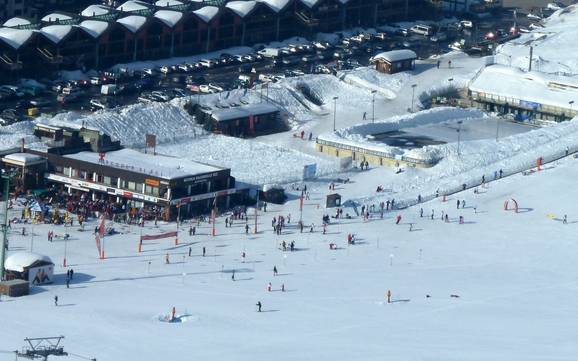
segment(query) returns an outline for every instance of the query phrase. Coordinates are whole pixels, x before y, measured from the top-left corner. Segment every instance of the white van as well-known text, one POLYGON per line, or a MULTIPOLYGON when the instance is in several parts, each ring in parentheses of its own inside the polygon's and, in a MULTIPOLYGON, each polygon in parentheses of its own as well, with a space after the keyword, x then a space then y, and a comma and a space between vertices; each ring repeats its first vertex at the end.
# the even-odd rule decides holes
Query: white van
POLYGON ((425 36, 429 36, 433 35, 434 32, 432 27, 430 26, 419 24, 411 27, 410 30, 413 33, 425 36))

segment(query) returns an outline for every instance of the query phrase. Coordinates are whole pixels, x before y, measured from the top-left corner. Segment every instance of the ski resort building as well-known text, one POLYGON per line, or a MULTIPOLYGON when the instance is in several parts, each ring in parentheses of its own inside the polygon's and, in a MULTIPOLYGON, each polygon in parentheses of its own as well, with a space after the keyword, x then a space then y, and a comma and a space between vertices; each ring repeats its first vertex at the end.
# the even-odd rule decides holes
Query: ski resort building
POLYGON ((206 130, 220 134, 239 137, 252 137, 279 131, 285 130, 285 124, 282 120, 279 108, 269 103, 258 103, 243 106, 226 108, 215 108, 207 106, 198 107, 194 107, 194 112, 197 122, 203 125, 206 130))
POLYGON ((164 219, 174 219, 179 215, 183 218, 210 211, 215 205, 222 209, 228 209, 237 195, 237 190, 230 169, 218 167, 164 155, 147 153, 124 148, 117 142, 96 130, 84 128, 79 129, 38 124, 35 128, 35 135, 44 141, 44 145, 24 148, 20 152, 4 156, 3 161, 6 165, 16 165, 22 167, 40 164, 29 176, 42 177, 45 184, 54 185, 70 194, 78 196, 84 193, 88 194, 92 200, 102 200, 129 205, 133 207, 162 214, 164 219))
POLYGON ((487 111, 513 114, 517 120, 530 121, 536 120, 555 121, 562 121, 570 119, 578 115, 578 109, 574 103, 578 100, 578 82, 572 78, 536 72, 525 72, 519 69, 502 65, 493 65, 485 68, 473 79, 468 88, 469 95, 476 106, 487 111))
POLYGON ((14 17, 4 22, 0 28, 0 67, 10 72, 22 70, 29 72, 47 69, 78 69, 103 68, 120 63, 198 54, 231 47, 279 40, 298 35, 310 36, 321 31, 325 32, 342 30, 354 26, 375 26, 386 21, 407 18, 410 13, 415 17, 426 10, 422 0, 258 0, 159 0, 153 3, 136 0, 128 0, 118 6, 90 5, 78 14, 56 11, 46 14, 37 22, 23 17, 14 17))

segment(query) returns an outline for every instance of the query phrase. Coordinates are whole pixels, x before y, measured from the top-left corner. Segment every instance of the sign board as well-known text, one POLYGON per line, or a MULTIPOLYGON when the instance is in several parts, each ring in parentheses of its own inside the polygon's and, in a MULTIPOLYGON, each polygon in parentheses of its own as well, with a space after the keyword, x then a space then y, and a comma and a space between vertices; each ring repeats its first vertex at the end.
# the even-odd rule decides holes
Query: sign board
POLYGON ((316 164, 310 164, 312 165, 308 165, 304 166, 303 173, 303 180, 307 180, 314 179, 316 175, 316 164))
POLYGON ((520 105, 527 108, 536 109, 541 108, 541 105, 542 104, 533 102, 521 100, 520 103, 520 105))
POLYGON ((160 185, 160 181, 159 180, 151 179, 147 179, 149 178, 145 179, 145 184, 151 186, 158 187, 160 185))
POLYGON ((156 146, 156 135, 152 134, 146 134, 146 147, 153 148, 157 147, 156 146))
POLYGON ((35 285, 47 284, 53 282, 53 275, 54 265, 48 265, 44 266, 41 266, 28 269, 28 280, 30 284, 35 285))

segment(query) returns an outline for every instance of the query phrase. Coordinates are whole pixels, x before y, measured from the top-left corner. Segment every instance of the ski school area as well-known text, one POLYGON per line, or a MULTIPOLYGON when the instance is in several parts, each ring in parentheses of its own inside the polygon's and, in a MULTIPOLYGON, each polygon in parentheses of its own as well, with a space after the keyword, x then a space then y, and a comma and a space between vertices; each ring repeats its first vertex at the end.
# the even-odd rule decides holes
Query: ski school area
POLYGON ((147 221, 143 223, 88 218, 81 227, 75 220, 67 225, 35 223, 22 217, 22 206, 15 201, 8 218, 15 219, 9 232, 9 255, 31 252, 48 257, 54 264, 52 283, 31 286, 29 297, 1 297, 3 325, 11 325, 0 341, 0 350, 19 348, 24 337, 41 334, 65 335, 64 344, 69 351, 103 360, 128 359, 188 360, 187 350, 193 343, 197 357, 244 360, 279 359, 374 359, 386 354, 412 360, 459 357, 464 360, 557 359, 568 359, 575 354, 576 318, 571 316, 578 303, 574 294, 578 287, 574 256, 578 248, 574 240, 578 217, 573 201, 578 194, 572 182, 578 175, 575 158, 565 158, 529 172, 489 181, 477 188, 434 199, 406 209, 370 213, 367 218, 355 215, 350 208, 324 208, 324 200, 328 194, 353 192, 364 185, 359 179, 377 168, 354 174, 348 183, 316 181, 293 191, 286 205, 268 204, 265 209, 177 223, 147 221), (103 344, 119 342, 136 347, 98 347, 95 340, 103 344), (309 195, 301 201, 302 192, 309 195))

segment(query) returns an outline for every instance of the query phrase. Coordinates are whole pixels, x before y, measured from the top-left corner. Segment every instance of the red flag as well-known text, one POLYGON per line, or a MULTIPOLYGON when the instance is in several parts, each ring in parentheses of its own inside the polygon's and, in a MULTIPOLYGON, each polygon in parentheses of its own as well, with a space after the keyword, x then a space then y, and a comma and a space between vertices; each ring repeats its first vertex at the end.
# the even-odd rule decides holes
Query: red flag
POLYGON ((104 244, 103 240, 105 229, 105 216, 104 214, 100 216, 99 222, 98 229, 97 233, 95 237, 96 243, 100 258, 104 258, 104 244), (102 245, 101 243, 102 240, 102 245))

